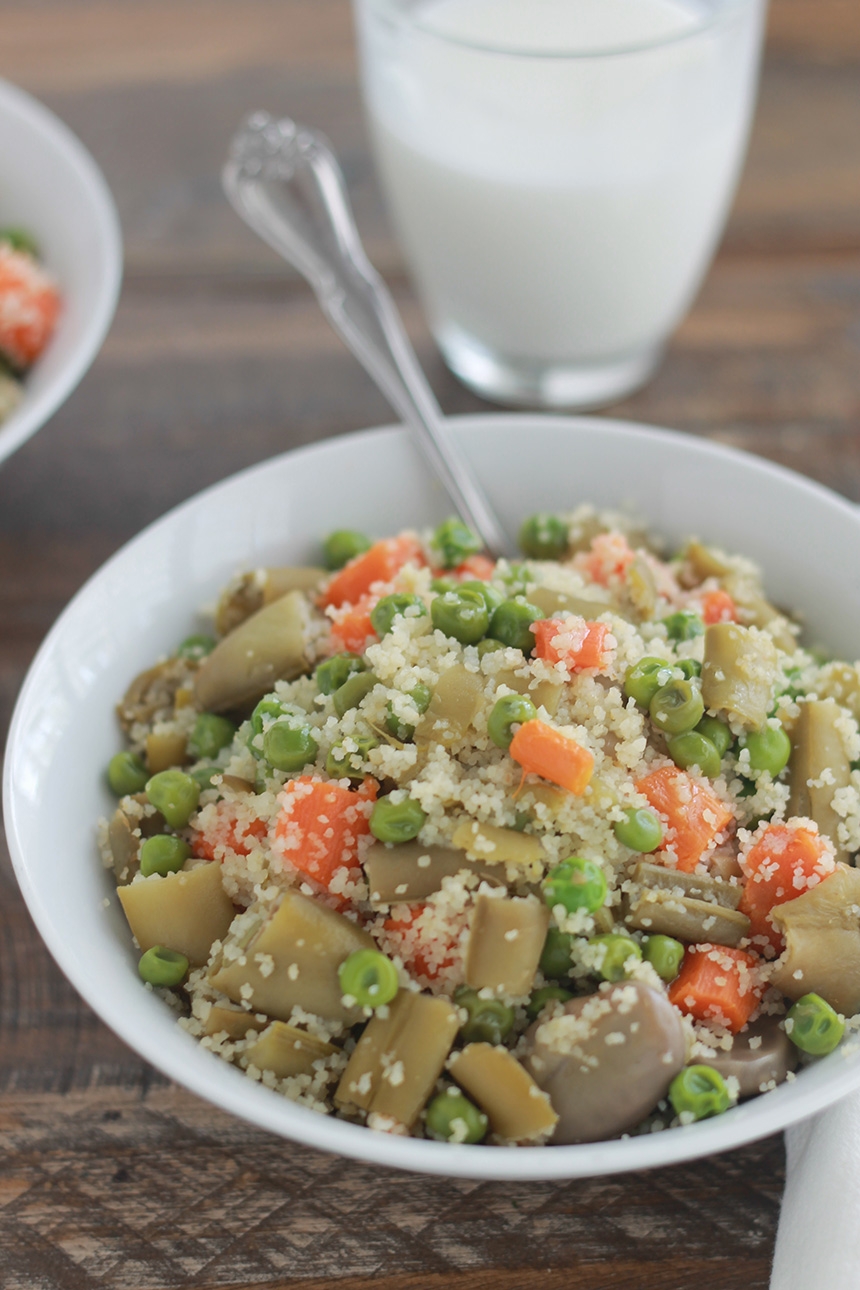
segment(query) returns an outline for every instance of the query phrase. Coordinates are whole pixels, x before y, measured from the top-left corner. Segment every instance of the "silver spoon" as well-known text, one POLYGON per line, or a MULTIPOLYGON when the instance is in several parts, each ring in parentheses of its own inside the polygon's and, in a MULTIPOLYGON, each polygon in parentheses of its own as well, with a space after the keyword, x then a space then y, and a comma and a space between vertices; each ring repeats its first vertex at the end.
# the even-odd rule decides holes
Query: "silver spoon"
POLYGON ((456 441, 445 426, 443 415, 423 374, 387 288, 367 258, 356 230, 341 170, 324 136, 286 119, 276 120, 264 111, 251 115, 232 140, 230 155, 221 175, 224 189, 235 210, 258 235, 292 264, 310 283, 327 318, 406 423, 460 517, 476 531, 492 556, 513 554, 513 547, 456 441))

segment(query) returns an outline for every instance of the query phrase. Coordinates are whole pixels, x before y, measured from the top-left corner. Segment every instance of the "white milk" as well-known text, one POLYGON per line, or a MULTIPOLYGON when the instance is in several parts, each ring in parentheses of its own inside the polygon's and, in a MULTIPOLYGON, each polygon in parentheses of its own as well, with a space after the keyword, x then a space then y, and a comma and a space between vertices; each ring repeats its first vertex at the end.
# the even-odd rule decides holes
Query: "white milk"
POLYGON ((409 20, 385 21, 379 12, 405 6, 358 0, 367 100, 380 169, 394 220, 436 336, 450 361, 457 347, 488 353, 504 365, 595 367, 646 355, 649 363, 688 307, 713 252, 735 184, 752 107, 762 13, 760 0, 435 0, 410 6, 409 20))

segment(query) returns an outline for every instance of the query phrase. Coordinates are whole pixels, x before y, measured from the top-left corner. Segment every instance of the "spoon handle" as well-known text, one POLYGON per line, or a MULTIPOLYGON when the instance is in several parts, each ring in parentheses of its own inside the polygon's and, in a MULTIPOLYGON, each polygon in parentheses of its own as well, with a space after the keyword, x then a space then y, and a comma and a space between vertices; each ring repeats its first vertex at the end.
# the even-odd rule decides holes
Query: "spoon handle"
POLYGON ((298 269, 312 287, 327 318, 412 431, 428 463, 444 487, 458 515, 478 533, 492 556, 511 554, 510 543, 454 437, 448 432, 440 409, 420 367, 387 288, 367 258, 357 233, 340 167, 323 136, 286 119, 276 120, 262 111, 251 116, 233 139, 230 156, 222 173, 223 186, 235 210, 258 235, 298 269))

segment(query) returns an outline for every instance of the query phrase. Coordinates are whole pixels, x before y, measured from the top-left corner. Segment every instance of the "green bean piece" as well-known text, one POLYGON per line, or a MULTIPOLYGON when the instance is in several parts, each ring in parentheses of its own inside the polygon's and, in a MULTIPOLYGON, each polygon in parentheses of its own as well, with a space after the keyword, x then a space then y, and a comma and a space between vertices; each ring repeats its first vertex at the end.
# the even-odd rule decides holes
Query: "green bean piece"
POLYGON ((733 735, 727 724, 714 717, 705 714, 695 728, 696 732, 708 739, 716 748, 720 758, 724 756, 733 742, 733 735))
POLYGON ((726 1112, 732 1102, 723 1076, 715 1069, 702 1063, 683 1068, 675 1077, 669 1087, 668 1097, 677 1115, 691 1116, 695 1121, 726 1112))
POLYGON ((786 1020, 791 1022, 791 1026, 786 1025, 786 1030, 792 1043, 804 1052, 816 1056, 826 1055, 837 1047, 843 1036, 845 1028, 844 1021, 831 1005, 815 993, 809 993, 797 1000, 789 1010, 786 1020))
POLYGON ((147 781, 145 789, 148 800, 164 817, 168 825, 173 828, 181 828, 185 826, 196 809, 199 801, 200 787, 188 774, 178 770, 170 769, 158 773, 147 781))
POLYGON ((350 561, 370 548, 371 544, 370 539, 362 533, 352 530, 343 529, 335 531, 328 535, 323 544, 323 552, 325 568, 333 572, 340 569, 350 561))
POLYGON ((197 717, 188 744, 188 750, 193 760, 214 759, 221 750, 232 742, 236 731, 235 725, 225 717, 212 713, 200 713, 197 717))
POLYGON ((487 635, 507 646, 518 648, 526 655, 531 654, 535 644, 534 634, 531 630, 531 624, 545 616, 539 608, 522 598, 514 598, 503 601, 491 616, 487 635))
POLYGON ((179 871, 191 853, 190 845, 182 839, 168 834, 159 834, 146 839, 141 846, 139 854, 140 872, 145 878, 157 873, 163 876, 179 871))
POLYGON ((108 764, 107 777, 109 787, 116 796, 121 797, 142 791, 149 777, 148 772, 140 758, 129 751, 121 751, 113 756, 108 764))
POLYGON ((427 616, 427 609, 420 597, 411 593, 397 593, 384 597, 378 601, 370 613, 371 626, 381 639, 391 631, 395 618, 399 615, 406 615, 406 610, 413 609, 418 611, 408 616, 413 617, 427 616))
POLYGON ((316 760, 318 745, 310 725, 286 718, 275 722, 266 731, 263 737, 263 754, 269 765, 284 772, 295 772, 316 760))
POLYGON ((217 644, 213 636, 206 634, 193 634, 184 639, 177 648, 177 654, 181 657, 193 660, 200 660, 212 652, 217 644))
POLYGON ((688 769, 697 766, 702 776, 715 779, 721 772, 721 760, 718 750, 710 740, 694 729, 667 738, 667 748, 669 755, 679 768, 688 769))
POLYGON ((452 1143, 477 1144, 485 1138, 488 1128, 488 1117, 456 1088, 452 1086, 434 1097, 427 1107, 425 1117, 425 1126, 430 1136, 436 1140, 452 1143))
POLYGON ((454 516, 442 522, 436 529, 431 542, 431 547, 438 556, 441 567, 447 569, 460 565, 469 556, 482 552, 483 546, 480 538, 460 520, 454 516))
POLYGON ((741 746, 746 748, 749 755, 749 768, 755 772, 768 772, 775 780, 788 764, 791 755, 792 745, 789 737, 781 726, 774 726, 767 724, 761 730, 749 732, 742 741, 741 746))
POLYGON ((457 988, 452 999, 457 1006, 466 1010, 469 1019, 460 1027, 460 1035, 466 1043, 483 1042, 495 1045, 501 1044, 513 1029, 515 1017, 513 1009, 499 999, 482 997, 476 990, 464 985, 457 988))
POLYGON ((394 802, 389 796, 383 796, 375 803, 370 819, 370 831, 380 841, 386 843, 401 843, 409 841, 417 837, 426 820, 426 814, 417 801, 409 798, 394 802))
POLYGON ((678 642, 691 640, 699 636, 704 635, 705 625, 700 615, 690 610, 681 610, 670 615, 662 620, 667 632, 669 639, 678 642))
POLYGON ((189 968, 189 960, 182 954, 162 946, 153 946, 142 955, 138 964, 139 974, 143 981, 157 988, 172 988, 181 984, 187 975, 189 968))
POLYGON ((606 880, 602 869, 595 861, 582 857, 572 856, 550 870, 542 884, 542 891, 545 902, 551 910, 560 904, 569 914, 581 908, 592 914, 603 905, 607 892, 606 880))
POLYGON ((702 669, 702 664, 696 660, 689 658, 685 658, 678 661, 674 666, 679 669, 685 679, 692 679, 701 677, 702 669))
POLYGON ((399 973, 393 961, 380 951, 372 948, 365 948, 353 952, 340 966, 337 974, 343 996, 351 996, 360 1007, 376 1008, 391 1002, 399 991, 399 973))
POLYGON ((331 656, 319 664, 316 669, 314 675, 316 683, 321 694, 330 695, 342 686, 353 674, 366 671, 368 666, 359 654, 343 652, 331 656))
POLYGON ((664 659, 651 656, 646 656, 628 669, 625 676, 624 691, 626 696, 633 699, 641 707, 648 708, 653 697, 671 678, 673 666, 664 659))
POLYGON ((657 850, 663 839, 663 831, 661 822, 655 812, 649 808, 631 807, 624 810, 624 819, 613 822, 613 831, 618 841, 623 845, 636 852, 647 854, 657 850))
POLYGON ((537 718, 537 711, 533 703, 526 696, 512 694, 503 696, 495 703, 487 722, 487 730, 491 739, 499 748, 508 749, 514 737, 513 727, 537 718))
MULTIPOLYGON (((386 727, 390 733, 402 742, 409 742, 414 735, 415 726, 399 719, 395 711, 393 702, 389 701, 387 705, 386 727)), ((414 704, 419 715, 423 715, 430 703, 433 694, 426 685, 420 682, 408 693, 414 704)))
POLYGON ((656 934, 648 937, 644 946, 644 957, 654 968, 660 978, 665 982, 671 982, 677 977, 685 951, 684 945, 676 939, 663 934, 656 934))
POLYGON ((431 617, 434 627, 463 644, 475 644, 485 636, 491 618, 483 596, 475 591, 458 589, 436 596, 431 602, 431 617))
POLYGON ((568 525, 555 514, 540 512, 526 519, 520 528, 518 538, 519 546, 527 557, 539 560, 559 560, 567 553, 569 544, 568 525))
POLYGON ((0 242, 5 242, 15 251, 29 255, 35 259, 40 259, 40 252, 38 244, 30 232, 20 227, 11 226, 0 229, 0 242))
POLYGON ((680 734, 693 729, 701 719, 704 713, 704 707, 700 687, 689 680, 681 679, 672 679, 657 690, 650 702, 649 711, 652 723, 667 734, 680 734))
POLYGON ((631 938, 621 934, 609 933, 589 938, 588 946, 604 946, 605 948, 598 973, 605 981, 617 982, 627 977, 626 965, 631 957, 640 962, 642 955, 639 945, 631 938))
POLYGON ((490 615, 504 602, 504 595, 486 582, 479 579, 465 580, 458 584, 460 589, 476 592, 481 595, 490 615))
POLYGON ((548 1003, 555 1001, 564 1003, 574 997, 571 992, 557 985, 545 985, 532 992, 526 1008, 527 1015, 532 1019, 536 1019, 548 1003))
POLYGON ((349 742, 356 744, 358 748, 347 751, 341 742, 335 744, 329 751, 326 761, 326 771, 333 778, 346 778, 362 780, 367 772, 367 758, 370 751, 379 745, 379 740, 374 736, 369 734, 350 738, 349 742))
POLYGON ((564 932, 551 925, 547 931, 546 938, 539 962, 539 967, 544 976, 555 979, 564 979, 568 978, 572 964, 572 950, 574 938, 572 934, 564 932))
POLYGON ((370 671, 353 673, 333 694, 334 707, 338 717, 342 718, 346 712, 358 706, 379 682, 375 674, 370 671))

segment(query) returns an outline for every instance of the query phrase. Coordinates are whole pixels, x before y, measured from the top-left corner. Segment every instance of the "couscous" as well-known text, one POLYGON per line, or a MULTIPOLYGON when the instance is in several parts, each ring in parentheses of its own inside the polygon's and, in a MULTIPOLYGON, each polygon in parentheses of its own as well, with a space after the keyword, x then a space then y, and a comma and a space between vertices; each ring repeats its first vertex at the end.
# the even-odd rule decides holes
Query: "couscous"
POLYGON ((328 536, 319 568, 264 568, 235 578, 218 602, 212 635, 194 635, 132 683, 117 710, 127 743, 106 772, 119 806, 99 827, 102 857, 115 876, 146 988, 160 990, 190 1036, 252 1078, 305 1105, 382 1131, 463 1143, 538 1145, 582 1142, 688 1124, 794 1077, 795 1067, 836 1049, 860 1008, 860 873, 851 863, 860 846, 860 668, 799 646, 797 626, 769 603, 751 562, 692 541, 668 559, 622 518, 583 508, 568 515, 536 515, 522 525, 523 562, 490 561, 460 521, 376 541, 347 530, 328 536))

